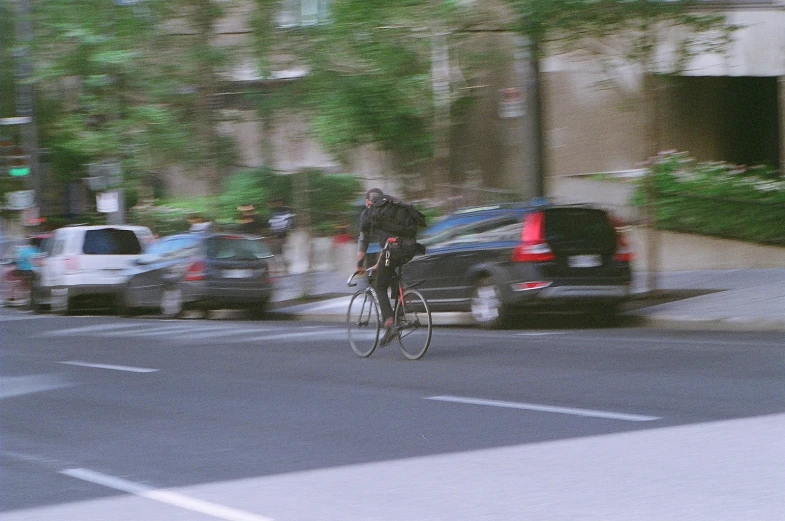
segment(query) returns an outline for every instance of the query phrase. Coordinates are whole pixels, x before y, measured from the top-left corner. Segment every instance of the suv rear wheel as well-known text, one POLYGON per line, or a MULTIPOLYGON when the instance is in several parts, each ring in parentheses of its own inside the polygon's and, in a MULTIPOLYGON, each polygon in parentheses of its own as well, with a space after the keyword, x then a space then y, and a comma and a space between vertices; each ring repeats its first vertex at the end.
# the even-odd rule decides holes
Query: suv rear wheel
POLYGON ((503 326, 506 319, 507 311, 502 303, 500 290, 494 281, 492 277, 483 277, 476 282, 473 288, 471 296, 471 315, 476 324, 483 328, 490 329, 499 328, 503 326))

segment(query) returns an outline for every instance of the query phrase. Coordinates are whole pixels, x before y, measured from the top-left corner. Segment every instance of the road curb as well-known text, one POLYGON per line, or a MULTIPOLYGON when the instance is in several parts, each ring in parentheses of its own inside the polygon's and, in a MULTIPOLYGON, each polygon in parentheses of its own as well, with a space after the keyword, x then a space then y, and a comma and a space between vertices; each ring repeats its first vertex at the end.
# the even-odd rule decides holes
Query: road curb
POLYGON ((785 319, 770 319, 758 317, 738 317, 716 318, 688 316, 677 317, 661 316, 644 316, 638 315, 637 318, 643 326, 654 328, 687 331, 703 331, 707 330, 714 331, 737 332, 785 332, 785 319))

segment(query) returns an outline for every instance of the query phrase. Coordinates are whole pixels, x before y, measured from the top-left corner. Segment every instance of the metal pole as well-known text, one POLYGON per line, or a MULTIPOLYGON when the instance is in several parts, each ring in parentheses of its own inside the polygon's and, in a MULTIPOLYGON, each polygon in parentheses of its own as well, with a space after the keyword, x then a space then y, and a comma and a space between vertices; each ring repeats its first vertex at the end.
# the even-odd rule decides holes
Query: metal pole
POLYGON ((432 28, 431 37, 431 78, 434 101, 434 124, 435 136, 433 182, 436 187, 434 195, 439 205, 443 205, 448 199, 447 186, 449 179, 449 167, 450 145, 449 141, 450 123, 450 99, 449 52, 446 29, 438 24, 432 28))
POLYGON ((22 141, 23 147, 29 156, 30 176, 28 183, 29 188, 35 191, 35 204, 41 209, 41 180, 38 147, 38 134, 33 112, 33 101, 32 70, 31 47, 33 39, 33 9, 32 0, 19 0, 16 24, 16 39, 18 43, 15 55, 16 101, 17 115, 30 118, 28 122, 22 125, 22 141))

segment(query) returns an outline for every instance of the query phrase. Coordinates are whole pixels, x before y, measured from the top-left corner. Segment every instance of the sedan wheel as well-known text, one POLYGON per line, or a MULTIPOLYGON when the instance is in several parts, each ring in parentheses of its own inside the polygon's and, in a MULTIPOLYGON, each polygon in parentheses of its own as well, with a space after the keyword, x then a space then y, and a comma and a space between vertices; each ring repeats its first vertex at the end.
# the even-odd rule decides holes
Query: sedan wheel
POLYGON ((503 325, 505 317, 505 310, 501 300, 499 288, 496 285, 491 277, 487 277, 478 281, 473 288, 471 299, 471 314, 474 321, 481 327, 489 329, 497 328, 503 325))
POLYGON ((167 318, 175 318, 181 315, 183 307, 182 291, 177 288, 164 289, 162 296, 160 308, 162 315, 167 318))

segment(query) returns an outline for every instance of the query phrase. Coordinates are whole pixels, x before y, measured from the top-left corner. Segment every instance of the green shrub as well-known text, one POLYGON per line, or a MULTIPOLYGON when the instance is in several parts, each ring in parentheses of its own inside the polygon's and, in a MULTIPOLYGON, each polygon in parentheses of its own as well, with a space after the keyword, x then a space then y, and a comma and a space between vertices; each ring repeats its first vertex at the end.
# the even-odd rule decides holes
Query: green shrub
POLYGON ((684 153, 663 153, 654 160, 647 175, 641 179, 633 195, 633 205, 643 206, 647 200, 648 183, 653 183, 655 205, 656 225, 659 229, 702 234, 766 244, 785 245, 785 229, 781 225, 785 220, 785 181, 776 170, 765 166, 746 167, 722 162, 697 162, 684 153))
POLYGON ((281 174, 267 167, 235 173, 225 179, 222 193, 217 197, 167 199, 159 201, 151 208, 132 208, 129 212, 129 221, 148 226, 161 236, 188 230, 187 216, 193 212, 198 212, 221 227, 229 228, 233 226, 238 213, 236 208, 241 205, 253 204, 265 223, 272 213, 270 202, 280 200, 294 212, 294 176, 305 175, 307 180, 306 201, 313 231, 321 235, 331 235, 342 225, 350 221, 352 213, 351 206, 358 198, 362 188, 362 181, 353 175, 329 174, 317 169, 308 169, 296 174, 281 174))

